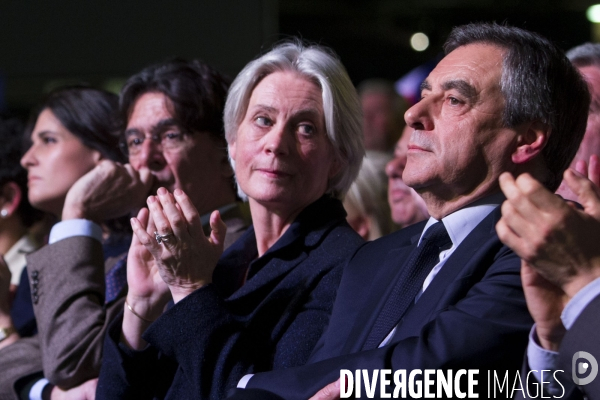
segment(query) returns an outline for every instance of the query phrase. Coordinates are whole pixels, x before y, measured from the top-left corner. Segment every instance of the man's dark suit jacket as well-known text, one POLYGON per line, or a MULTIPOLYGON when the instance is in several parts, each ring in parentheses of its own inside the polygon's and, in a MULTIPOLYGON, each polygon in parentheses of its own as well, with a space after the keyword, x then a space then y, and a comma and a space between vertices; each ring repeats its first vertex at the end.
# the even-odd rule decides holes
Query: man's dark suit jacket
MULTIPOLYGON (((591 383, 581 386, 574 385, 572 378, 572 358, 576 352, 583 351, 590 353, 595 357, 600 367, 600 340, 598 340, 598 333, 600 329, 600 295, 587 305, 578 317, 573 325, 567 332, 562 341, 559 352, 559 369, 565 372, 559 374, 564 383, 570 382, 563 386, 564 394, 559 392, 557 396, 563 394, 562 399, 567 400, 577 400, 586 397, 591 400, 600 399, 600 370, 598 375, 591 383)), ((540 383, 535 379, 531 379, 525 383, 529 384, 528 388, 517 393, 515 400, 539 398, 543 395, 539 393, 540 383)), ((525 376, 531 371, 526 356, 525 358, 521 375, 525 376)), ((551 394, 544 392, 544 396, 551 398, 551 394)), ((582 378, 588 375, 577 375, 582 378)), ((551 376, 548 372, 546 377, 551 376)))
MULTIPOLYGON (((600 332, 600 296, 597 296, 582 312, 578 317, 573 325, 567 332, 561 344, 559 353, 560 357, 560 368, 564 370, 570 379, 572 376, 572 359, 575 353, 579 351, 584 351, 589 353, 594 356, 600 366, 600 341, 598 338, 598 332, 600 332)), ((598 375, 591 383, 578 387, 588 399, 600 399, 600 371, 598 371, 598 375)), ((570 398, 576 398, 576 395, 581 395, 575 390, 575 394, 570 398)))
POLYGON ((104 347, 105 351, 96 399, 165 397, 171 399, 222 399, 244 374, 301 365, 305 363, 327 324, 343 268, 354 253, 364 242, 345 220, 346 214, 339 200, 325 196, 304 209, 280 239, 259 259, 253 226, 221 257, 214 273, 213 284, 195 291, 164 314, 145 332, 144 338, 153 346, 141 352, 133 352, 120 343, 121 320, 112 325, 104 347))
MULTIPOLYGON (((340 369, 393 369, 407 369, 407 374, 414 369, 480 369, 479 379, 483 381, 489 369, 516 371, 520 369, 532 320, 527 310, 520 279, 520 259, 499 241, 494 227, 501 214, 498 207, 471 232, 449 258, 415 305, 408 310, 398 327, 389 345, 375 350, 360 351, 394 284, 407 256, 417 243, 425 223, 417 224, 363 246, 345 269, 328 329, 319 342, 307 366, 255 375, 249 382, 248 388, 266 389, 286 399, 306 399, 322 388, 340 377, 340 369)), ((245 398, 242 390, 236 390, 235 398, 245 398)))

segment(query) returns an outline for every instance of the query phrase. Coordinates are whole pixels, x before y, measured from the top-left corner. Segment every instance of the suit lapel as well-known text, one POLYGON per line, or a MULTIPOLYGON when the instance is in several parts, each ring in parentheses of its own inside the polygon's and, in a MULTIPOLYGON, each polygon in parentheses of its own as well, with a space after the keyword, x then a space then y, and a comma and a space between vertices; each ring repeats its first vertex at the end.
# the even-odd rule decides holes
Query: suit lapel
POLYGON ((461 244, 448 259, 416 304, 406 314, 396 332, 393 339, 395 341, 418 334, 424 325, 435 317, 437 311, 451 304, 455 304, 458 298, 463 298, 471 286, 473 281, 479 281, 487 271, 482 269, 481 265, 491 266, 492 262, 483 262, 485 257, 496 252, 490 252, 490 246, 502 246, 497 237, 495 226, 500 214, 500 207, 493 211, 465 238, 461 244))
POLYGON ((405 263, 411 251, 416 247, 421 232, 411 237, 411 244, 394 249, 389 251, 379 272, 373 280, 372 288, 381 288, 381 290, 372 290, 369 294, 367 299, 362 305, 361 311, 356 318, 345 345, 341 354, 345 354, 360 351, 376 320, 392 291, 395 285, 405 263))

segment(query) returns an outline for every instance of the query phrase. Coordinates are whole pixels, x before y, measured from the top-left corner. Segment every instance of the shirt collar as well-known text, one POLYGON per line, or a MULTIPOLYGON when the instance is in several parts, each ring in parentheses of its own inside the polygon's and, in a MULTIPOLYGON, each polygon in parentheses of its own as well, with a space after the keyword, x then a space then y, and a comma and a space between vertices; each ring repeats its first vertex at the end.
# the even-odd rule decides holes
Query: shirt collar
MULTIPOLYGON (((442 218, 442 220, 453 243, 453 248, 457 247, 480 222, 506 199, 502 192, 499 192, 476 201, 442 218)), ((440 220, 430 217, 423 231, 419 240, 419 244, 424 234, 430 226, 440 220)))

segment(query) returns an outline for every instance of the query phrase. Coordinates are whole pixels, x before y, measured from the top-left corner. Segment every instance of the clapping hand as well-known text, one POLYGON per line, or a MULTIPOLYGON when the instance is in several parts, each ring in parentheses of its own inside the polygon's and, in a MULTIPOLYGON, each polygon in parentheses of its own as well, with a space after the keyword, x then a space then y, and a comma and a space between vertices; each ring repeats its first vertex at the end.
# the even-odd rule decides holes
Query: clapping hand
POLYGON ((161 188, 157 192, 158 196, 150 196, 147 201, 150 217, 156 228, 154 232, 141 221, 137 220, 132 223, 135 235, 153 257, 161 277, 168 286, 175 302, 179 301, 195 290, 212 282, 212 274, 219 258, 222 254, 226 228, 217 211, 213 212, 210 218, 211 235, 207 238, 204 234, 199 214, 189 198, 183 191, 176 189, 172 195, 166 189, 161 188))
POLYGON ((152 255, 145 246, 138 238, 142 234, 139 232, 146 229, 150 232, 154 232, 156 228, 153 221, 150 217, 148 209, 142 208, 139 212, 137 218, 131 218, 133 231, 139 233, 132 236, 132 243, 128 252, 127 270, 128 292, 127 298, 128 304, 147 320, 151 321, 156 319, 161 314, 164 307, 170 298, 169 290, 162 278, 158 267, 152 255))
MULTIPOLYGON (((565 333, 565 329, 560 317, 566 303, 572 297, 583 287, 600 275, 600 252, 596 243, 600 235, 600 190, 595 183, 584 175, 573 170, 567 170, 564 175, 565 182, 578 197, 585 210, 580 211, 546 189, 528 174, 522 174, 516 179, 507 173, 500 176, 500 186, 507 199, 502 206, 502 217, 496 227, 500 239, 522 259, 521 277, 528 307, 536 323, 537 337, 544 348, 556 351, 565 333)), ((594 180, 598 181, 598 161, 597 157, 591 161, 588 176, 594 180)), ((586 170, 587 165, 579 165, 578 169, 586 170)))
POLYGON ((572 170, 567 170, 564 176, 566 181, 579 198, 585 211, 576 210, 557 196, 551 193, 529 175, 523 174, 516 179, 506 173, 500 176, 500 185, 507 198, 502 207, 502 217, 496 228, 501 240, 518 254, 521 258, 529 263, 546 279, 564 290, 570 297, 600 272, 600 252, 596 242, 600 234, 600 190, 590 181, 580 174, 572 170))

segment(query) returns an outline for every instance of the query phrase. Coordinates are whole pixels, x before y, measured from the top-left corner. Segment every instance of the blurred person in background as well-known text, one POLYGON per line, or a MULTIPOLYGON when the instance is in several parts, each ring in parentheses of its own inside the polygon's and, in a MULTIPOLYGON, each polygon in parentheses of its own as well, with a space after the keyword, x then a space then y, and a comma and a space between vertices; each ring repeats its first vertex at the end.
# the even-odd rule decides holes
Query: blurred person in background
MULTIPOLYGON (((27 171, 29 201, 36 208, 51 214, 59 220, 72 211, 66 204, 71 190, 94 169, 100 168, 107 163, 122 162, 124 158, 118 146, 119 138, 116 114, 118 102, 117 95, 87 87, 78 86, 57 89, 50 93, 33 112, 25 132, 30 146, 20 161, 27 171)), ((42 370, 48 366, 69 362, 76 364, 86 362, 93 350, 86 338, 93 337, 93 332, 102 327, 86 324, 91 316, 88 309, 82 318, 60 317, 61 309, 52 309, 51 305, 66 299, 69 303, 79 288, 73 284, 73 277, 60 260, 49 264, 49 254, 55 250, 54 244, 64 234, 54 226, 49 239, 50 244, 27 256, 26 283, 21 284, 31 289, 31 296, 27 298, 30 308, 32 303, 39 332, 37 336, 18 340, 0 350, 0 360, 5 367, 0 383, 0 398, 14 398, 21 388, 28 394, 30 386, 16 382, 32 374, 42 376, 42 370), (69 337, 76 336, 76 340, 82 347, 72 349, 75 355, 68 359, 47 350, 48 342, 44 339, 52 334, 54 323, 61 325, 67 334, 61 335, 60 340, 67 341, 69 337), (38 306, 46 306, 41 313, 38 306)), ((120 219, 105 220, 93 233, 105 245, 106 254, 122 252, 128 248, 131 232, 120 219)), ((95 300, 109 311, 113 303, 105 303, 103 297, 95 300)), ((74 253, 85 251, 85 247, 77 247, 70 249, 74 253)), ((94 273, 104 276, 104 268, 94 273)), ((71 231, 71 227, 67 226, 66 231, 71 231)), ((58 389, 53 396, 60 394, 58 389)), ((106 264, 113 266, 114 262, 106 264)))
POLYGON ((20 337, 31 336, 35 331, 35 319, 31 305, 29 285, 26 280, 27 275, 22 273, 26 264, 25 256, 40 247, 42 240, 30 232, 31 226, 43 217, 43 213, 33 208, 27 198, 27 171, 21 166, 20 161, 23 151, 23 124, 16 118, 0 117, 0 186, 0 348, 16 341, 20 337), (26 278, 24 284, 18 289, 22 277, 26 278))
POLYGON ((375 166, 373 161, 369 157, 365 157, 358 175, 350 188, 343 201, 344 207, 347 213, 347 220, 351 227, 355 230, 366 240, 374 240, 380 237, 388 234, 396 229, 390 215, 390 207, 387 200, 387 178, 384 172, 375 166))
POLYGON ((407 159, 408 144, 413 128, 407 126, 403 131, 402 136, 396 144, 394 151, 394 157, 387 165, 385 170, 388 178, 388 200, 393 222, 402 228, 424 220, 429 217, 425 203, 421 196, 418 195, 416 191, 404 183, 402 176, 406 165, 407 159))
MULTIPOLYGON (((591 102, 589 110, 586 131, 583 139, 575 157, 572 162, 570 168, 574 169, 580 173, 587 175, 588 169, 587 161, 594 162, 591 155, 600 155, 600 44, 596 43, 586 43, 570 49, 566 54, 569 59, 582 75, 587 82, 591 97, 591 102)), ((575 201, 579 201, 578 196, 574 194, 564 180, 556 193, 566 199, 575 201)), ((597 171, 594 165, 589 171, 597 171)))
POLYGON ((405 124, 403 116, 407 108, 406 102, 401 96, 397 94, 392 83, 382 79, 370 79, 364 81, 358 85, 357 90, 360 97, 363 116, 363 130, 365 143, 365 147, 368 155, 371 151, 383 153, 391 153, 394 145, 399 138, 405 124))

